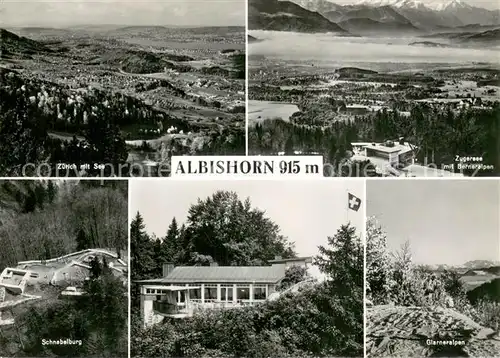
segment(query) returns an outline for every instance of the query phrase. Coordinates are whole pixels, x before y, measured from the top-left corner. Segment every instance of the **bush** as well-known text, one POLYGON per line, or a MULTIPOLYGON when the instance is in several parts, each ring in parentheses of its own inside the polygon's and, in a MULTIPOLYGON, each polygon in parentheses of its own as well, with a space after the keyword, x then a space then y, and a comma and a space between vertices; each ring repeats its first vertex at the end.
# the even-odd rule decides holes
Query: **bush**
POLYGON ((480 300, 474 307, 475 311, 480 323, 485 326, 493 329, 497 331, 500 329, 500 303, 486 300, 480 300))
POLYGON ((285 277, 277 287, 277 291, 283 291, 298 283, 302 281, 306 278, 307 274, 307 270, 305 267, 299 266, 292 266, 287 269, 285 273, 285 277))

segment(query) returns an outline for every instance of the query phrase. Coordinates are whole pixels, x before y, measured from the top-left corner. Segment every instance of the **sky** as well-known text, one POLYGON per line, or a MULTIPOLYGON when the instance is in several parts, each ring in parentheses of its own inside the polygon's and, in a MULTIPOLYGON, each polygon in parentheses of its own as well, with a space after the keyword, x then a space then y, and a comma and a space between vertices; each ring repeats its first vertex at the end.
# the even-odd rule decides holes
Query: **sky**
MULTIPOLYGON (((363 204, 357 212, 347 209, 348 191, 364 201, 364 186, 362 180, 341 181, 327 179, 313 182, 309 181, 293 181, 234 180, 228 181, 214 180, 210 181, 142 180, 131 181, 129 189, 131 218, 139 211, 144 219, 147 231, 161 237, 165 236, 169 224, 174 216, 180 224, 186 221, 188 208, 196 203, 198 198, 206 199, 218 190, 235 191, 242 200, 249 197, 253 207, 264 210, 269 218, 281 228, 281 234, 294 243, 298 256, 313 256, 318 254, 318 245, 327 245, 327 237, 334 235, 341 226, 349 221, 357 228, 358 234, 362 231, 364 220, 363 204)), ((312 274, 317 274, 314 268, 312 274)))
POLYGON ((107 0, 23 0, 2 0, 2 10, 0 14, 5 26, 24 26, 65 27, 81 25, 121 25, 144 26, 228 26, 232 25, 245 26, 246 0, 107 0))
MULTIPOLYGON (((486 8, 491 10, 495 10, 500 8, 499 1, 497 0, 459 0, 473 6, 486 8)), ((427 5, 437 5, 450 2, 453 0, 417 0, 427 5)), ((330 0, 330 2, 336 3, 341 5, 350 4, 357 4, 363 1, 361 0, 330 0)), ((376 1, 381 1, 379 0, 373 0, 376 1)))
POLYGON ((367 216, 376 216, 387 235, 388 246, 392 250, 398 250, 405 241, 409 240, 414 262, 418 264, 437 264, 460 265, 471 260, 485 260, 500 261, 500 184, 498 180, 373 180, 367 182, 367 216))

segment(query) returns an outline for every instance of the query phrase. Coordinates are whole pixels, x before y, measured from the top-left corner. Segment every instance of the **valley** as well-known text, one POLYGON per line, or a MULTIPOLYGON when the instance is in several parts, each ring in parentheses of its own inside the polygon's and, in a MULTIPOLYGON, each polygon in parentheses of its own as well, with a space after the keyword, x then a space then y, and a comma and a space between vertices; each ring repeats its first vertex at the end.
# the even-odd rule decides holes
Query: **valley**
POLYGON ((68 28, 14 28, 2 31, 2 55, 0 59, 2 82, 2 100, 0 113, 4 116, 0 132, 11 144, 0 146, 0 168, 2 173, 14 176, 23 174, 23 164, 34 164, 35 170, 28 171, 28 175, 39 173, 39 164, 43 162, 51 163, 43 169, 43 175, 56 176, 118 175, 123 176, 167 175, 171 155, 198 154, 243 154, 245 149, 245 83, 245 60, 244 29, 239 27, 202 27, 182 29, 159 26, 88 26, 68 28), (31 114, 22 126, 31 128, 31 134, 17 132, 9 114, 18 114, 23 112, 31 114), (27 149, 13 158, 5 158, 19 142, 27 139, 27 149), (56 171, 58 163, 74 164, 79 170, 69 173, 56 171), (87 164, 106 166, 106 171, 87 169, 87 164), (20 94, 25 98, 22 102, 5 102, 20 94))
MULTIPOLYGON (((499 53, 496 18, 491 16, 495 11, 485 10, 482 22, 474 25, 461 23, 448 28, 427 14, 428 26, 422 26, 408 19, 397 5, 360 4, 339 5, 326 1, 295 1, 295 6, 304 6, 300 11, 288 3, 288 8, 295 16, 294 25, 305 16, 308 21, 320 14, 326 19, 329 12, 337 10, 340 22, 332 22, 342 27, 343 21, 361 21, 362 16, 370 16, 370 22, 385 17, 388 32, 362 32, 345 28, 336 32, 324 31, 319 27, 312 31, 284 25, 278 30, 260 26, 258 21, 249 33, 253 40, 249 45, 249 100, 261 102, 249 115, 249 150, 251 154, 320 153, 331 167, 326 176, 494 176, 500 174, 500 123, 499 53), (396 20, 411 24, 415 31, 407 32, 393 26, 396 20), (273 111, 267 111, 269 101, 273 103, 273 111), (288 113, 289 106, 295 106, 299 109, 288 113), (308 16, 303 10, 317 15, 308 16)), ((264 9, 261 1, 249 1, 258 9, 264 9)), ((434 15, 451 9, 434 10, 425 8, 434 15)))

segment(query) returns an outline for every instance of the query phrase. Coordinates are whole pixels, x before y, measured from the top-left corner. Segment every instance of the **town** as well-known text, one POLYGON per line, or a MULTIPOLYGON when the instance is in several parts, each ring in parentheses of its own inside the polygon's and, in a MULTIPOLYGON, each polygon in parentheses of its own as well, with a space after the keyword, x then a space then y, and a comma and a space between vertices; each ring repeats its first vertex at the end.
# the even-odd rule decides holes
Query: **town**
POLYGON ((249 149, 252 154, 323 154, 327 162, 347 164, 364 163, 365 173, 369 176, 438 176, 461 175, 493 175, 499 171, 498 140, 498 119, 500 115, 499 98, 500 70, 489 67, 436 69, 416 73, 412 71, 393 73, 381 72, 354 67, 344 67, 333 70, 315 68, 308 74, 301 73, 300 68, 272 66, 267 67, 261 63, 250 68, 249 91, 249 149), (472 157, 477 160, 464 170, 458 170, 463 161, 455 161, 456 157, 472 157), (445 133, 455 133, 451 137, 445 133))
POLYGON ((318 154, 325 158, 325 176, 387 176, 392 177, 495 176, 500 173, 499 127, 500 107, 500 69, 498 65, 498 36, 500 29, 498 18, 498 4, 474 3, 465 0, 441 1, 410 1, 398 0, 368 1, 346 0, 339 2, 324 0, 249 0, 248 69, 249 153, 258 155, 287 154, 291 155, 318 154))
MULTIPOLYGON (((171 155, 214 154, 244 154, 245 148, 245 76, 244 29, 237 27, 216 28, 174 29, 163 27, 108 27, 90 26, 84 29, 16 28, 2 31, 2 55, 0 59, 1 90, 0 112, 2 116, 2 137, 10 143, 0 145, 3 173, 13 176, 21 175, 22 165, 29 163, 57 163, 101 165, 126 166, 119 174, 126 176, 156 175, 159 163, 169 162, 171 155), (5 159, 21 141, 27 142, 26 151, 13 158, 5 159), (30 115, 22 123, 23 128, 30 129, 29 133, 16 130, 16 116, 24 113, 30 115), (29 148, 37 148, 36 153, 29 148)), ((96 170, 88 170, 78 174, 82 176, 96 174, 96 170)), ((43 174, 53 176, 53 170, 43 174)))

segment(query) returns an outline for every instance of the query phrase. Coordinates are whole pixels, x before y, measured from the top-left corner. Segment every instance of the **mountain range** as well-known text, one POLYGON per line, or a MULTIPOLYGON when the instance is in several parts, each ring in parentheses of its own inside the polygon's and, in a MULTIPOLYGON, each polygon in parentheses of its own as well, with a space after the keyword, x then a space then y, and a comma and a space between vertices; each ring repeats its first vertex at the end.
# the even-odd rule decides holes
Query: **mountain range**
POLYGON ((343 33, 347 31, 320 14, 304 8, 293 2, 288 1, 268 0, 250 0, 248 3, 248 26, 250 30, 254 30, 258 29, 263 30, 285 31, 306 32, 334 32, 343 33))
POLYGON ((500 10, 490 10, 474 6, 459 0, 454 0, 436 5, 429 5, 417 0, 367 0, 351 5, 340 5, 328 0, 249 0, 249 29, 308 32, 349 32, 353 34, 404 33, 454 32, 462 31, 461 27, 477 26, 477 32, 481 31, 482 26, 490 27, 495 26, 500 27, 500 10))

